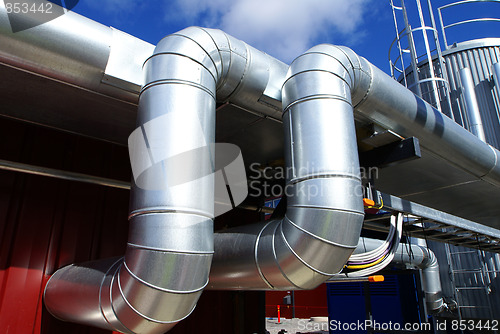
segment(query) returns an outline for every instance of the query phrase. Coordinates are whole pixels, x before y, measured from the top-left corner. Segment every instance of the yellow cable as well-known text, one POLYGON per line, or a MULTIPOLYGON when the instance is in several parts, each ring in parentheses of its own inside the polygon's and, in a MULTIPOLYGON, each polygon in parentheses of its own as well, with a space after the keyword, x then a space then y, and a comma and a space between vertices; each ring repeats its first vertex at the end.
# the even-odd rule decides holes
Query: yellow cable
POLYGON ((380 196, 379 198, 381 203, 380 207, 370 206, 367 207, 367 209, 371 209, 374 208, 379 210, 383 208, 384 204, 383 202, 383 198, 380 196))
POLYGON ((346 268, 349 269, 363 269, 371 267, 379 263, 384 259, 385 259, 385 256, 372 263, 360 265, 347 265, 346 268))

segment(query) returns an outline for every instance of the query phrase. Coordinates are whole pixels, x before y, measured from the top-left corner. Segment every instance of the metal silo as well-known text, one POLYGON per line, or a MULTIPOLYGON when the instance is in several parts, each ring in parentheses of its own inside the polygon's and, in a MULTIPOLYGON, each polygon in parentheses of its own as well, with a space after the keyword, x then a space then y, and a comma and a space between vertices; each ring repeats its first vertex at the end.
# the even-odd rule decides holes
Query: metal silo
MULTIPOLYGON (((500 148, 500 92, 499 85, 495 80, 494 65, 500 63, 500 38, 486 38, 455 44, 447 50, 442 52, 445 68, 447 75, 452 115, 442 87, 439 90, 440 103, 442 112, 453 118, 458 123, 473 133, 474 108, 467 103, 468 96, 474 98, 477 105, 486 142, 495 147, 500 148), (471 85, 464 85, 463 75, 467 70, 470 74, 471 85)), ((431 94, 432 88, 429 82, 420 83, 423 98, 429 102, 435 104, 435 100, 431 94)), ((418 69, 419 77, 425 79, 430 77, 429 64, 427 60, 418 63, 418 69)), ((409 88, 417 94, 413 71, 410 67, 406 72, 406 78, 409 88)), ((433 55, 433 68, 437 69, 438 58, 433 55)), ((403 83, 403 79, 401 75, 398 80, 403 83)))
MULTIPOLYGON (((450 2, 434 10, 430 0, 390 0, 396 31, 396 36, 388 53, 392 76, 401 83, 482 140, 494 147, 500 148, 500 37, 499 28, 481 31, 489 36, 475 36, 466 40, 461 39, 461 35, 448 35, 450 28, 456 33, 458 28, 466 28, 476 24, 499 24, 500 18, 483 17, 466 19, 453 17, 449 12, 461 6, 479 6, 490 5, 493 13, 499 13, 500 0, 471 0, 450 2), (449 45, 449 40, 458 40, 449 45), (436 15, 439 20, 437 25, 436 15)), ((460 319, 496 319, 500 317, 500 302, 494 291, 500 291, 500 257, 496 254, 486 252, 480 249, 472 250, 468 248, 429 242, 429 246, 436 254, 441 265, 441 279, 443 283, 443 292, 449 304, 455 305, 454 315, 460 319)))
POLYGON ((486 141, 491 145, 497 148, 500 148, 500 94, 499 83, 494 81, 493 69, 493 65, 500 62, 500 38, 489 38, 487 39, 475 40, 461 43, 452 47, 443 53, 445 61, 449 79, 452 108, 456 122, 471 130, 472 108, 467 105, 466 91, 470 88, 463 84, 461 78, 460 73, 466 69, 470 71, 472 82, 472 87, 479 110, 486 141))

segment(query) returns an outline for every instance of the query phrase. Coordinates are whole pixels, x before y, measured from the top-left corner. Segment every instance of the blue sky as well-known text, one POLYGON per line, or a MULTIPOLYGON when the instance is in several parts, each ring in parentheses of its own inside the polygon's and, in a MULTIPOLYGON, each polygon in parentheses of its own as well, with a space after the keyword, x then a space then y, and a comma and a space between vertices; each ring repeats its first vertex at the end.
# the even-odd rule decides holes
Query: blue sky
MULTIPOLYGON (((348 46, 389 74, 388 52, 395 35, 395 29, 389 0, 149 0, 145 1, 129 0, 80 0, 74 11, 108 26, 112 26, 151 43, 155 44, 164 36, 192 25, 219 28, 261 50, 266 52, 287 63, 309 48, 320 43, 330 43, 348 46)), ((490 13, 500 13, 500 3, 483 3, 472 6, 468 4, 443 11, 445 24, 460 20, 493 15, 490 13)), ((495 25, 487 24, 473 24, 447 30, 449 43, 466 39, 480 37, 490 37, 500 31, 500 23, 495 25)), ((419 23, 414 0, 406 0, 410 19, 415 26, 419 23)), ((438 21, 436 8, 455 1, 448 0, 432 0, 438 21)), ((417 47, 423 47, 421 33, 416 40, 417 47)), ((427 0, 421 0, 425 12, 427 0)), ((398 5, 401 0, 394 0, 398 5)), ((401 23, 404 18, 399 15, 401 23)))

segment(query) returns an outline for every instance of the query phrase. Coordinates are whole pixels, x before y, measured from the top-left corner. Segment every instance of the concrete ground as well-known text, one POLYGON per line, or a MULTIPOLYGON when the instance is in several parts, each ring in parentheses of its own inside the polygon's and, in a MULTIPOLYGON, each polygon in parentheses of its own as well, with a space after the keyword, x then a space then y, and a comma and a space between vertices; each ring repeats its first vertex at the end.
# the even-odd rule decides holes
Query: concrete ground
POLYGON ((303 334, 301 333, 327 334, 329 333, 328 328, 328 318, 324 317, 316 317, 318 318, 306 319, 301 319, 297 318, 291 319, 287 319, 281 318, 279 324, 277 318, 266 318, 266 330, 271 334, 303 334), (281 331, 285 329, 285 332, 281 331))

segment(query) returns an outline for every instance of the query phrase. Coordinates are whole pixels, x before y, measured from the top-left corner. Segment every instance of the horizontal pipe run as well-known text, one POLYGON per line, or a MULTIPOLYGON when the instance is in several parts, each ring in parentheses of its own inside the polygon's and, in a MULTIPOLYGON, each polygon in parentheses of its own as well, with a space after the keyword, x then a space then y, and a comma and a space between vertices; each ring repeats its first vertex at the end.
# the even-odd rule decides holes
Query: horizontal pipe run
POLYGON ((354 110, 374 122, 405 137, 417 137, 422 147, 446 160, 458 168, 495 186, 500 186, 500 151, 485 143, 410 91, 364 59, 359 57, 351 49, 343 48, 346 56, 343 64, 356 74, 354 80, 358 89, 359 100, 353 99, 354 110))
MULTIPOLYGON (((0 62, 16 68, 82 88, 100 93, 132 103, 137 103, 139 90, 143 83, 142 66, 146 58, 152 54, 154 46, 146 42, 115 29, 101 24, 78 14, 73 11, 62 8, 54 3, 50 3, 52 13, 61 15, 56 18, 47 22, 33 26, 33 17, 22 14, 18 15, 8 14, 7 2, 0 1, 0 62), (29 28, 19 31, 12 31, 17 28, 29 28)), ((23 4, 31 8, 45 2, 30 0, 24 0, 23 4)))
POLYGON ((79 173, 38 166, 5 160, 0 160, 0 170, 10 171, 42 176, 65 180, 85 183, 99 185, 119 189, 130 190, 130 184, 129 182, 105 178, 79 173))

